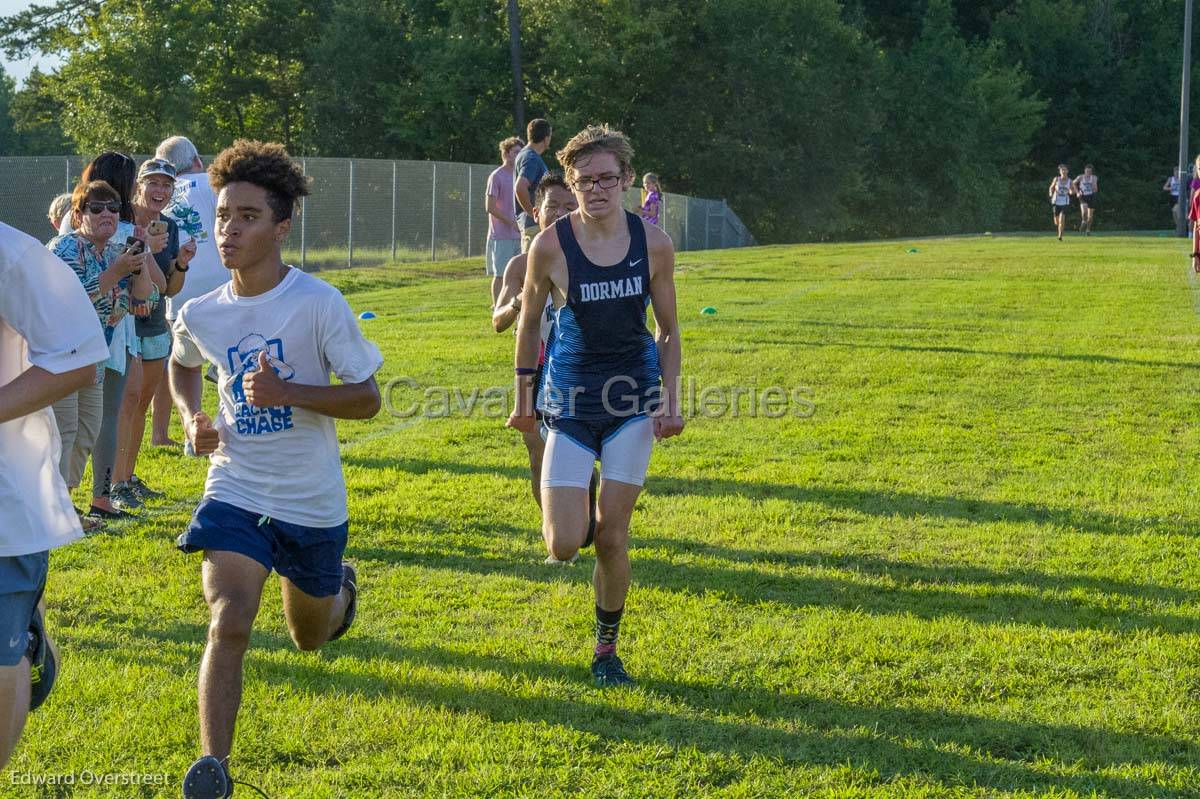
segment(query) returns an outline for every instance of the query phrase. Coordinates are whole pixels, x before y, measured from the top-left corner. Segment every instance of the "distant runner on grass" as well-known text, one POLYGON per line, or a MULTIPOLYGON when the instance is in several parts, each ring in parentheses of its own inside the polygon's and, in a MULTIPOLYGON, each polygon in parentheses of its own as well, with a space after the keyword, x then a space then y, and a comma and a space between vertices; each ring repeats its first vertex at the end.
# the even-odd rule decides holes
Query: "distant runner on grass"
POLYGON ((366 419, 376 415, 382 403, 374 375, 383 362, 378 349, 364 338, 349 305, 335 288, 282 262, 281 247, 288 234, 296 200, 308 193, 306 178, 281 145, 239 141, 219 155, 208 172, 217 192, 216 239, 223 263, 232 275, 230 282, 182 306, 174 323, 175 343, 170 366, 171 388, 196 454, 212 456, 204 496, 178 546, 184 552, 203 552, 202 583, 211 618, 199 676, 199 714, 202 755, 186 773, 182 793, 189 799, 222 799, 233 794, 228 764, 242 692, 242 666, 265 583, 272 570, 279 572, 286 622, 296 647, 308 652, 344 635, 355 618, 358 592, 356 569, 342 560, 348 533, 347 501, 334 418, 366 419), (215 422, 200 410, 201 369, 211 363, 219 374, 220 409, 215 422), (331 371, 342 382, 331 386, 331 371))

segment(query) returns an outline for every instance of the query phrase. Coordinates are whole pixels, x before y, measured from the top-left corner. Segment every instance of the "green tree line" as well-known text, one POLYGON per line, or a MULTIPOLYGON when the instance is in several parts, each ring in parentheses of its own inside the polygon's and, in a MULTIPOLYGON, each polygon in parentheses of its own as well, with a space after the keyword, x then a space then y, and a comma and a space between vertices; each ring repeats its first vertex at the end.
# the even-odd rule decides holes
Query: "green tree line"
MULTIPOLYGON (((1045 187, 1060 161, 1077 173, 1090 162, 1101 177, 1103 227, 1166 227, 1169 221, 1161 187, 1175 159, 1183 0, 524 0, 520 3, 527 116, 551 119, 558 144, 587 122, 609 121, 633 137, 638 170, 658 172, 669 191, 726 199, 762 242, 1040 228, 1049 224, 1045 187)), ((515 133, 505 0, 207 0, 56 0, 0 20, 0 41, 11 56, 54 53, 62 65, 51 73, 34 72, 20 89, 0 75, 0 154, 90 153, 109 147, 146 152, 167 133, 188 134, 202 150, 215 151, 240 136, 282 140, 294 154, 488 162, 495 159, 495 142, 515 133)))

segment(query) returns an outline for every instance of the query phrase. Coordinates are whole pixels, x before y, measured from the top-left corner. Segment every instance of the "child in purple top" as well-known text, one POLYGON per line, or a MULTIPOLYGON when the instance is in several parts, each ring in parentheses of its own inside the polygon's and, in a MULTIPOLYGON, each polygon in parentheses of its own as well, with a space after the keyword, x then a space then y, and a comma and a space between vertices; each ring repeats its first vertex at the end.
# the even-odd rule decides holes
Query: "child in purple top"
POLYGON ((658 176, 653 173, 646 173, 643 178, 642 204, 640 210, 641 217, 650 224, 658 226, 661 202, 661 187, 658 176))

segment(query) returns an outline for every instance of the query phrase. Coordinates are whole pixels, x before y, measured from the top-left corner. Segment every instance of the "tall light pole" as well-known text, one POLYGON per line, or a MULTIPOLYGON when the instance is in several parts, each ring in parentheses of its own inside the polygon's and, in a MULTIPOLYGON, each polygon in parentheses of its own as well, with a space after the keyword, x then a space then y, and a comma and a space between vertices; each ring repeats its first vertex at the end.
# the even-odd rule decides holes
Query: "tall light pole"
POLYGON ((1185 8, 1182 75, 1181 87, 1180 126, 1178 160, 1180 188, 1180 210, 1176 233, 1181 237, 1186 235, 1187 210, 1190 206, 1191 192, 1188 167, 1189 163, 1188 152, 1189 115, 1193 0, 1185 0, 1185 8))
POLYGON ((523 132, 525 128, 524 91, 521 67, 520 34, 520 24, 518 0, 508 0, 508 17, 510 40, 510 53, 513 77, 514 103, 514 121, 518 132, 523 132))

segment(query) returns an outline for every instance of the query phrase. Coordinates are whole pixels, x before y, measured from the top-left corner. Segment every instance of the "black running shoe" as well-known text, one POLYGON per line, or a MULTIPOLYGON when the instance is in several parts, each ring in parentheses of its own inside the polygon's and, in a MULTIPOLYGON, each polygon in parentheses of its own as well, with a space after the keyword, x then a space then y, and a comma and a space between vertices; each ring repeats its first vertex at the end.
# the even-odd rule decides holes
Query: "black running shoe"
POLYGON ((625 670, 622 661, 616 654, 594 658, 591 667, 591 672, 597 687, 601 688, 618 687, 626 685, 632 685, 634 681, 625 670))
POLYGON ((44 615, 39 607, 35 611, 29 627, 29 640, 26 655, 31 664, 30 675, 31 686, 30 703, 30 711, 35 710, 42 705, 50 693, 57 677, 58 665, 57 657, 45 631, 44 615))
POLYGON ((225 765, 215 757, 207 755, 195 761, 184 776, 182 784, 182 794, 185 799, 227 799, 233 796, 233 782, 225 765))
POLYGON ((128 519, 135 518, 136 515, 122 509, 110 510, 92 504, 87 515, 96 517, 105 520, 109 520, 128 519))
POLYGON ((348 562, 343 561, 343 579, 342 586, 350 593, 350 600, 342 623, 335 632, 331 635, 330 640, 336 640, 342 637, 350 628, 356 616, 357 596, 357 576, 355 568, 348 562))

